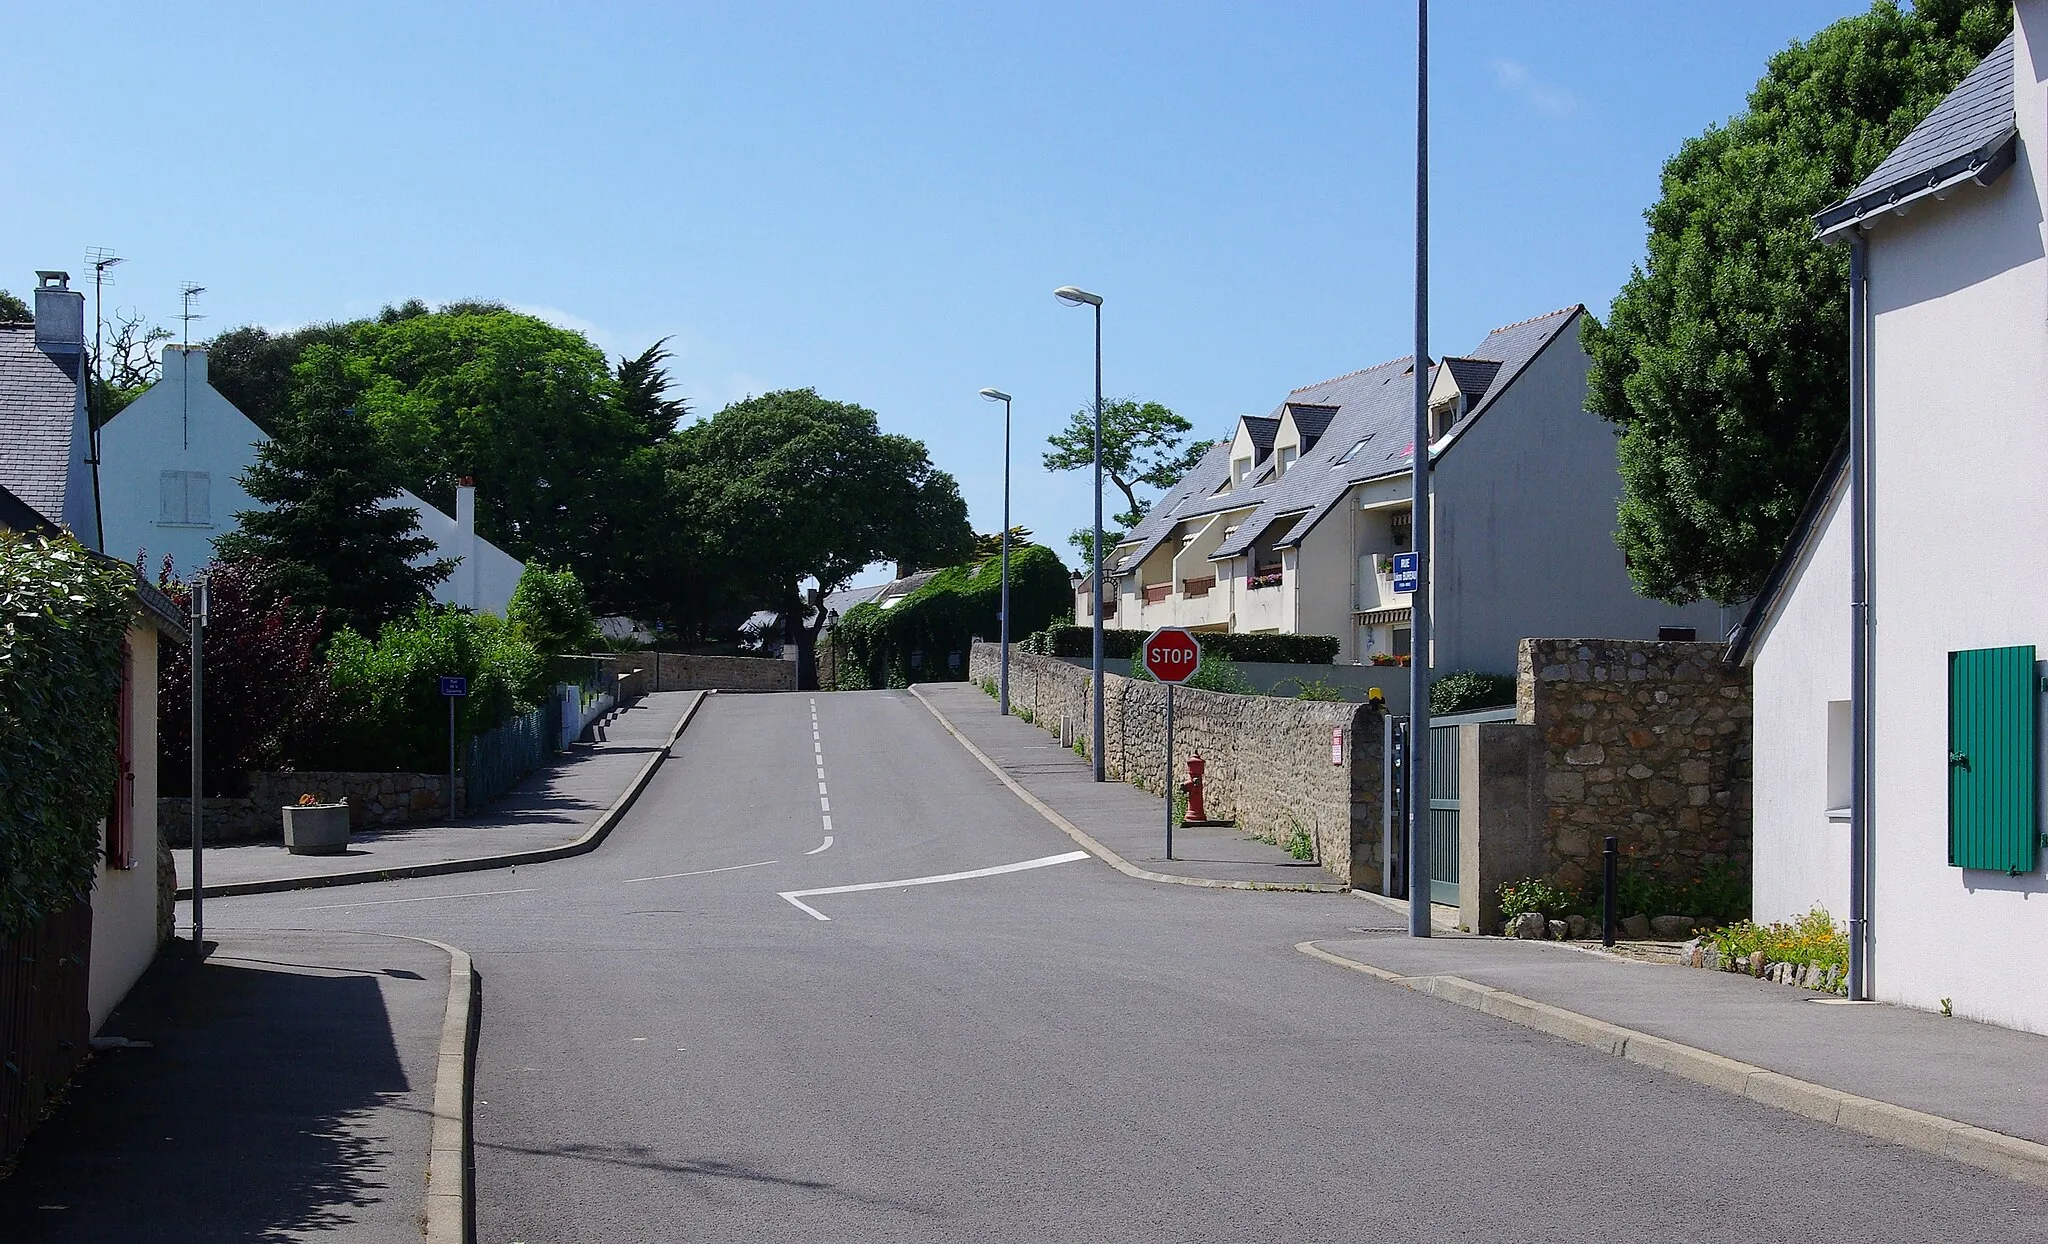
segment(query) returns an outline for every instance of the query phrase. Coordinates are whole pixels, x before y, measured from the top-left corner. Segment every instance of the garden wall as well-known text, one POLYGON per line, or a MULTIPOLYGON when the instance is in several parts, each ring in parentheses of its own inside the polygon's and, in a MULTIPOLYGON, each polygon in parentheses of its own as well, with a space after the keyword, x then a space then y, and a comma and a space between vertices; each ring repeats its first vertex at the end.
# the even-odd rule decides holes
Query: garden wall
MULTIPOLYGON (((295 771, 251 773, 249 798, 208 798, 202 802, 208 843, 282 839, 282 806, 297 803, 301 794, 314 794, 320 802, 349 801, 351 830, 446 819, 447 774, 326 772, 295 771)), ((158 799, 158 831, 175 847, 190 847, 189 798, 158 799)), ((457 775, 457 800, 464 798, 465 778, 457 775)))
POLYGON ((1597 881, 1603 837, 1614 834, 1630 868, 1650 868, 1672 881, 1690 880, 1712 865, 1749 868, 1751 847, 1751 691, 1748 669, 1724 666, 1720 644, 1580 639, 1524 639, 1519 646, 1517 721, 1537 731, 1548 873, 1576 887, 1597 881))
MULTIPOLYGON (((1380 872, 1382 711, 1372 706, 1179 689, 1175 693, 1175 780, 1186 780, 1185 758, 1198 752, 1206 761, 1205 789, 1211 817, 1235 820, 1241 828, 1287 841, 1297 826, 1311 834, 1321 867, 1356 888, 1378 890, 1380 872), (1332 731, 1343 731, 1337 764, 1331 762, 1332 731)), ((1164 762, 1164 688, 1158 684, 1105 673, 1105 766, 1108 773, 1157 794, 1161 790, 1164 762)), ((1036 724, 1056 733, 1064 716, 1081 738, 1088 738, 1090 674, 1058 658, 1020 652, 1012 646, 1010 688, 1012 707, 1030 709, 1036 724)), ((1000 646, 977 642, 970 651, 969 674, 976 682, 998 676, 1000 646)))
POLYGON ((796 663, 789 661, 761 658, 697 655, 673 653, 633 654, 643 661, 652 659, 653 665, 652 691, 712 690, 754 692, 796 691, 796 663))

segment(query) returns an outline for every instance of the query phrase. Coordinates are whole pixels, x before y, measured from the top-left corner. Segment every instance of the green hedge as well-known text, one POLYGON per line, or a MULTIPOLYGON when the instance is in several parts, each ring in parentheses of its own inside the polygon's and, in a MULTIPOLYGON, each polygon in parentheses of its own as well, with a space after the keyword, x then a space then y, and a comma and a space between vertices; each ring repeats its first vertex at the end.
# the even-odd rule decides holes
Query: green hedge
MULTIPOLYGON (((1205 632, 1197 636, 1205 654, 1226 657, 1232 661, 1316 665, 1333 664, 1341 642, 1334 636, 1205 632)), ((1021 646, 1027 651, 1061 657, 1089 657, 1092 653, 1092 628, 1083 626, 1061 626, 1034 633, 1021 646)), ((1105 660, 1125 661, 1135 657, 1148 631, 1105 628, 1104 635, 1105 660)))
POLYGON ((1430 689, 1430 710, 1432 714, 1447 715, 1513 706, 1517 697, 1517 680, 1511 676, 1466 670, 1448 673, 1436 679, 1430 689))
MULTIPOLYGON (((965 680, 968 648, 976 636, 993 641, 1000 633, 1001 569, 999 556, 939 571, 928 582, 886 610, 871 602, 852 607, 832 628, 833 641, 843 649, 836 678, 839 690, 906 685, 913 680, 965 680), (946 663, 951 652, 961 653, 961 665, 956 670, 946 663), (912 653, 923 653, 921 665, 911 665, 912 653)), ((1041 545, 1030 545, 1012 549, 1010 570, 1013 637, 1024 634, 1071 609, 1072 590, 1068 572, 1055 553, 1041 545)))
POLYGON ((89 896, 99 855, 99 827, 115 791, 123 645, 135 604, 134 571, 91 554, 71 539, 0 533, 0 733, 0 937, 11 936, 89 896))
POLYGON ((501 618, 422 603, 412 616, 384 624, 375 643, 346 627, 330 641, 329 660, 340 720, 334 751, 327 763, 338 770, 436 772, 447 768, 447 705, 438 692, 440 675, 468 677, 469 696, 457 701, 457 734, 464 740, 538 707, 548 691, 548 661, 501 618))

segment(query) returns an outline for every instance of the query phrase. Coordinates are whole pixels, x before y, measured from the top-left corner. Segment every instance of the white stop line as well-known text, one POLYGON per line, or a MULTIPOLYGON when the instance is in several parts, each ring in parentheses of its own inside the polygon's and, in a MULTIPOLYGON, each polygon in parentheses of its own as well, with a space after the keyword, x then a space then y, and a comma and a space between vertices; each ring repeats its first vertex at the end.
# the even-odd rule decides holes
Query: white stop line
POLYGON ((808 897, 857 892, 882 890, 974 879, 1046 867, 1090 858, 1089 852, 1078 850, 1067 853, 975 870, 907 879, 781 892, 777 895, 821 922, 832 919, 801 900, 808 897))

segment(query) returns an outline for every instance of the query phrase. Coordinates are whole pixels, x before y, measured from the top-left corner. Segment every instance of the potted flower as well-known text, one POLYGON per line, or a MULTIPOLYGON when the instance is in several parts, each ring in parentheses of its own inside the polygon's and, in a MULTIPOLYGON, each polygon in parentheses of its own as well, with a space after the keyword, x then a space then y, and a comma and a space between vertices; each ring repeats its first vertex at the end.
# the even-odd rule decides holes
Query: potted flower
POLYGON ((287 806, 282 810, 284 837, 289 852, 293 854, 340 854, 348 847, 350 829, 347 799, 334 803, 319 803, 313 794, 303 794, 296 805, 287 806))

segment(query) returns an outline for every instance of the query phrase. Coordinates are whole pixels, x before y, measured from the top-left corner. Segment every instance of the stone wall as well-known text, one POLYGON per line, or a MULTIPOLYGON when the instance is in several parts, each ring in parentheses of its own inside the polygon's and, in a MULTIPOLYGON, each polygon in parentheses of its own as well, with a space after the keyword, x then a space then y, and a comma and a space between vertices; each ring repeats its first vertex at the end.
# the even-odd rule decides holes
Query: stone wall
POLYGON ((711 690, 759 692, 796 691, 796 666, 795 662, 762 658, 696 655, 673 653, 634 654, 654 661, 651 691, 711 690))
MULTIPOLYGON (((251 774, 249 798, 203 800, 207 842, 282 840, 282 808, 310 792, 322 803, 349 801, 351 830, 447 819, 447 774, 332 772, 258 772, 251 774)), ((190 847, 189 799, 172 798, 158 800, 158 832, 175 847, 190 847)), ((458 803, 464 798, 464 778, 458 774, 456 789, 458 803)))
MULTIPOLYGON (((1207 763, 1205 790, 1210 816, 1286 842, 1298 826, 1314 839, 1317 861, 1334 876, 1358 888, 1379 888, 1383 717, 1377 707, 1252 695, 1228 695, 1183 688, 1175 692, 1175 781, 1186 780, 1185 758, 1199 753, 1207 763), (1338 764, 1331 764, 1331 738, 1334 730, 1342 730, 1338 764)), ((1105 768, 1110 775, 1160 794, 1164 780, 1164 687, 1105 672, 1105 768)), ((1029 708, 1036 724, 1057 734, 1064 717, 1078 737, 1089 738, 1090 673, 1059 659, 1021 652, 1012 647, 1010 685, 1012 708, 1029 708)), ((969 674, 976 682, 998 676, 1000 646, 977 642, 970 651, 969 674)))
POLYGON ((1524 639, 1518 649, 1518 721, 1539 733, 1549 873, 1574 886, 1597 881, 1603 836, 1616 835, 1625 861, 1683 882, 1712 864, 1748 868, 1751 848, 1751 692, 1748 669, 1725 667, 1720 644, 1578 639, 1524 639))

